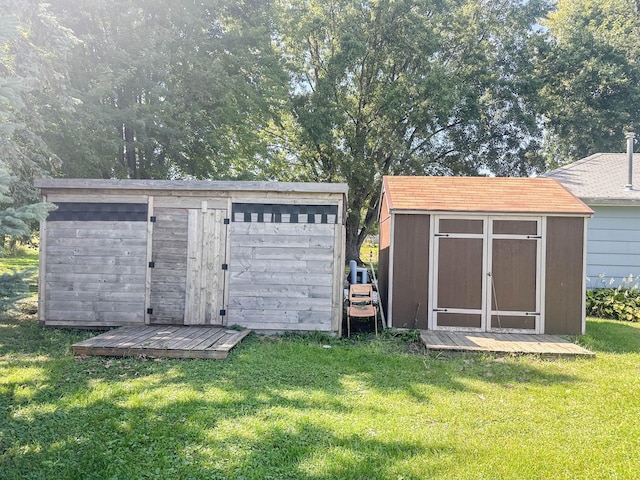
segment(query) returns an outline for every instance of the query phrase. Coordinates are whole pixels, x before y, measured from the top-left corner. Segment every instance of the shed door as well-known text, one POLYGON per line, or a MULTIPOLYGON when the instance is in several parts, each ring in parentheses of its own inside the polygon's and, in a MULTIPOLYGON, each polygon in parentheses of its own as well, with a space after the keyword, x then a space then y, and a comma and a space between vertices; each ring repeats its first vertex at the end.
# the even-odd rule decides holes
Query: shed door
POLYGON ((433 329, 476 331, 500 331, 507 332, 540 333, 541 282, 539 277, 541 250, 541 218, 472 217, 468 218, 439 216, 435 218, 434 247, 434 270, 432 324, 433 329))
POLYGON ((485 217, 476 219, 435 217, 434 250, 435 276, 433 303, 433 329, 457 330, 483 330, 485 322, 486 274, 484 262, 485 254, 485 217))
POLYGON ((225 225, 226 210, 204 208, 198 209, 170 208, 155 208, 154 213, 155 219, 152 236, 152 265, 150 277, 150 293, 148 323, 153 324, 196 325, 220 325, 224 323, 224 295, 227 272, 226 267, 227 223, 225 225))
POLYGON ((542 239, 540 219, 509 219, 491 218, 490 242, 488 255, 489 259, 488 264, 489 298, 488 302, 491 306, 490 317, 487 321, 487 331, 516 331, 524 333, 540 333, 540 280, 539 276, 542 239))

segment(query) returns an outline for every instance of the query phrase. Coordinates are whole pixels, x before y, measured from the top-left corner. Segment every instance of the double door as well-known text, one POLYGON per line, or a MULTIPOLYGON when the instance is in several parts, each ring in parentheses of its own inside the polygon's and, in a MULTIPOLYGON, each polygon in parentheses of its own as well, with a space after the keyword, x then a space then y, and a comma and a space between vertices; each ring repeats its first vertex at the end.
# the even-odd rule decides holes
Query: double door
POLYGON ((540 277, 542 252, 543 222, 540 217, 506 217, 481 216, 469 217, 447 216, 434 216, 433 237, 431 293, 430 328, 437 330, 496 332, 541 333, 542 325, 541 299, 542 281, 540 277))

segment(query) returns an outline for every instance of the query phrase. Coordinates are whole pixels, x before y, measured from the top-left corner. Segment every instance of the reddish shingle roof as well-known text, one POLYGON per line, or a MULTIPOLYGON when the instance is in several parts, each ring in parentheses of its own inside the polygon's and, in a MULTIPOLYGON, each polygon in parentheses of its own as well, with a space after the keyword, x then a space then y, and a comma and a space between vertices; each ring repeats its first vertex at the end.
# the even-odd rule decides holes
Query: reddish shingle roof
POLYGON ((390 210, 412 210, 466 212, 560 214, 572 214, 591 215, 593 211, 556 180, 545 178, 462 177, 430 177, 386 176, 383 180, 383 186, 390 210))

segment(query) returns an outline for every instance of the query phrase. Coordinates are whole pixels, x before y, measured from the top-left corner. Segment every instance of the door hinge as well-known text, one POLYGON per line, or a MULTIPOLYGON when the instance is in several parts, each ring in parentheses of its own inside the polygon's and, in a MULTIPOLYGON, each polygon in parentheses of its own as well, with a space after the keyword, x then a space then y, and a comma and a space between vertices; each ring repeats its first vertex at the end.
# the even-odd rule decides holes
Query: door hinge
POLYGON ((538 312, 525 312, 525 315, 528 316, 538 316, 541 314, 538 312))
POLYGON ((153 314, 153 308, 147 308, 146 313, 149 314, 153 314))
POLYGON ((542 239, 542 236, 540 235, 527 235, 527 239, 542 239))
POLYGON ((220 310, 220 316, 226 316, 226 311, 227 310, 224 309, 220 310))
POLYGON ((224 220, 224 224, 227 225, 230 223, 230 219, 229 218, 225 218, 224 220))
POLYGON ((155 263, 154 261, 150 261, 148 264, 149 268, 153 268, 155 267, 155 263))
POLYGON ((449 237, 449 234, 445 233, 438 233, 434 234, 434 237, 449 237))
POLYGON ((222 264, 222 270, 228 270, 228 264, 224 263, 226 264, 222 264))
POLYGON ((157 219, 156 220, 156 216, 151 216, 150 218, 150 222, 153 223, 155 223, 157 219))
POLYGON ((444 308, 435 308, 434 307, 433 312, 448 312, 448 309, 444 308))

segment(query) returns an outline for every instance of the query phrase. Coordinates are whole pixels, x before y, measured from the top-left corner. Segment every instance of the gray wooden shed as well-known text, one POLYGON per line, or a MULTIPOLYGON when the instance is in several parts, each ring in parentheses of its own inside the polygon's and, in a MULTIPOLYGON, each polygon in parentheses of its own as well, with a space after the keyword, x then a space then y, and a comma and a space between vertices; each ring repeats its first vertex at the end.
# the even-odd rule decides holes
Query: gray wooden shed
POLYGON ((41 322, 50 326, 83 327, 107 327, 131 325, 238 325, 260 331, 317 331, 341 333, 345 238, 344 224, 347 189, 346 184, 132 180, 39 179, 34 183, 41 191, 43 200, 58 206, 41 225, 39 312, 41 322))

